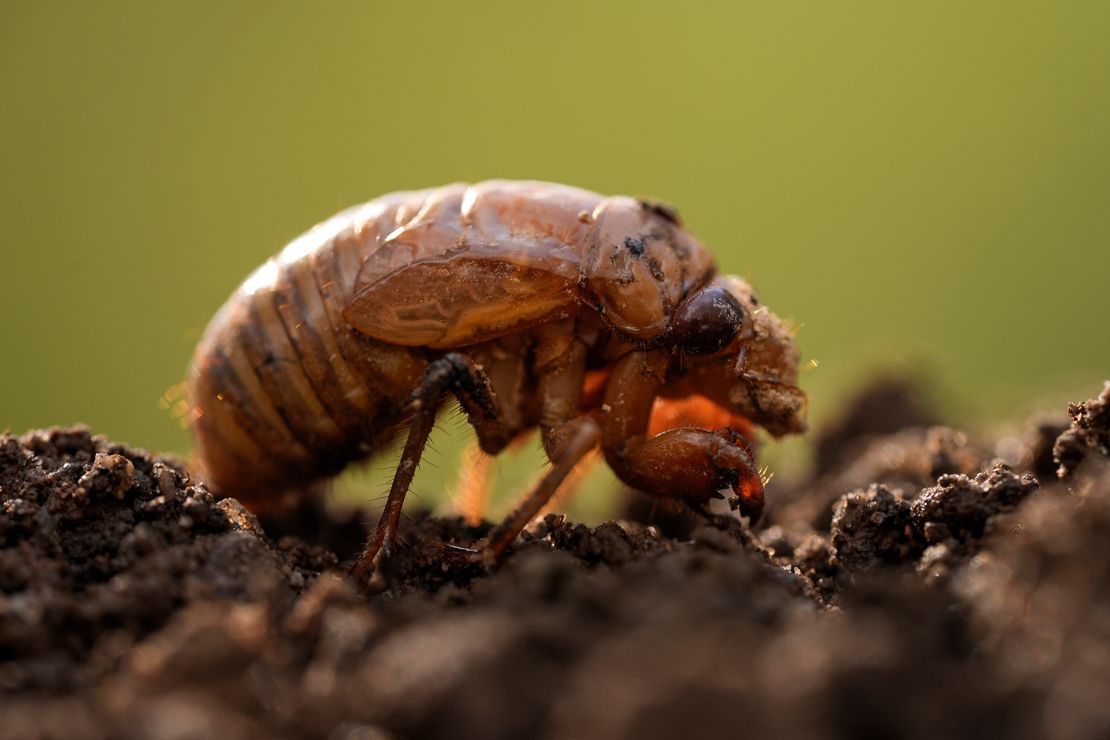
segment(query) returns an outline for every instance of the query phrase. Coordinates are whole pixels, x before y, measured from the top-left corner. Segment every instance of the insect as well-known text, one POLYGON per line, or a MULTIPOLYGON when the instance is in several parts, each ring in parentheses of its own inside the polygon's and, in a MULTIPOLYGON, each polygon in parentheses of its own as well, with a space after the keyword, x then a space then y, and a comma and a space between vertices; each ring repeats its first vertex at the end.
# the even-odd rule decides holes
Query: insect
POLYGON ((524 432, 537 428, 552 466, 502 523, 493 529, 477 556, 489 562, 501 557, 582 458, 599 446, 614 474, 635 489, 701 506, 730 488, 741 512, 756 518, 763 507, 763 485, 747 437, 753 423, 775 436, 804 431, 805 394, 797 387, 798 352, 788 327, 760 303, 745 281, 718 274, 711 256, 666 205, 624 197, 607 197, 571 187, 538 182, 492 181, 392 194, 340 213, 302 235, 251 275, 213 318, 196 350, 188 380, 197 461, 214 488, 252 505, 323 479, 387 446, 408 425, 407 439, 379 522, 352 572, 368 579, 377 555, 395 539, 404 499, 440 406, 453 394, 467 414, 483 452, 495 455, 524 432))

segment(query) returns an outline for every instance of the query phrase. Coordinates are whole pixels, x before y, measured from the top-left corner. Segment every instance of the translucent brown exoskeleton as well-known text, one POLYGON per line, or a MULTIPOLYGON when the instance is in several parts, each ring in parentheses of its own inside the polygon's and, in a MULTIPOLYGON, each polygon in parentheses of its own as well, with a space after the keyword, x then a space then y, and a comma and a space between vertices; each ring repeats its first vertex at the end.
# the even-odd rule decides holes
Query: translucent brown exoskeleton
POLYGON ((763 486, 747 436, 753 423, 775 436, 804 431, 805 394, 797 387, 798 352, 788 327, 757 301, 746 281, 718 274, 709 252, 688 233, 673 210, 655 203, 539 182, 493 181, 388 195, 338 214, 301 236, 250 276, 213 319, 198 347, 188 379, 197 463, 215 489, 252 505, 323 479, 387 446, 407 424, 407 440, 381 518, 353 572, 368 578, 375 558, 396 536, 401 507, 436 415, 449 393, 461 402, 484 453, 496 454, 525 432, 537 428, 552 466, 488 538, 477 556, 489 561, 500 557, 585 455, 598 447, 619 479, 641 491, 701 505, 731 489, 742 513, 757 517, 763 505, 763 486), (683 414, 668 413, 668 405, 685 404, 683 414))

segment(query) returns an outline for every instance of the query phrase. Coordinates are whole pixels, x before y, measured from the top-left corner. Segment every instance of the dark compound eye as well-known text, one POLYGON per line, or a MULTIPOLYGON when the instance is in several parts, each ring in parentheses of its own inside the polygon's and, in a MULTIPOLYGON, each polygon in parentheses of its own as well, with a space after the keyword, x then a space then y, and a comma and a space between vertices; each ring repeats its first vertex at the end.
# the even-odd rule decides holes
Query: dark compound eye
POLYGON ((678 307, 672 325, 678 342, 687 353, 698 355, 713 354, 730 343, 740 330, 745 320, 744 312, 737 300, 724 288, 713 286, 694 292, 678 307))

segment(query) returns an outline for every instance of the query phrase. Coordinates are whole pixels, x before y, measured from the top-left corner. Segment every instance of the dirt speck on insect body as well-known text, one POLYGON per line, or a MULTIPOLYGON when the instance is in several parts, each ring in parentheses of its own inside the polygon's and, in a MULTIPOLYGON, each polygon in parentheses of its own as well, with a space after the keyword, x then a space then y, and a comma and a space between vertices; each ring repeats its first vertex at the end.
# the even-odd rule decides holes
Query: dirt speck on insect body
POLYGON ((624 246, 633 256, 638 257, 642 256, 644 252, 644 245, 643 240, 631 237, 626 237, 624 241, 624 246))

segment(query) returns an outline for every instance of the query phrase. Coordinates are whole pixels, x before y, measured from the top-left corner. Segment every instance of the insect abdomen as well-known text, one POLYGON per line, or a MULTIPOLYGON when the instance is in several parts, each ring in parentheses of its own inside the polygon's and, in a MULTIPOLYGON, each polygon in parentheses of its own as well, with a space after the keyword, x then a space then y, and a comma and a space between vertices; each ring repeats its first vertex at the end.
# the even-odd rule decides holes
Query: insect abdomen
POLYGON ((338 215, 299 238, 245 281, 210 324, 196 352, 189 380, 197 458, 207 478, 221 490, 251 500, 251 492, 287 488, 333 474, 350 461, 370 453, 395 424, 406 394, 422 365, 419 359, 403 349, 381 346, 349 329, 340 314, 360 263, 384 233, 395 227, 396 204, 376 202, 338 215))

